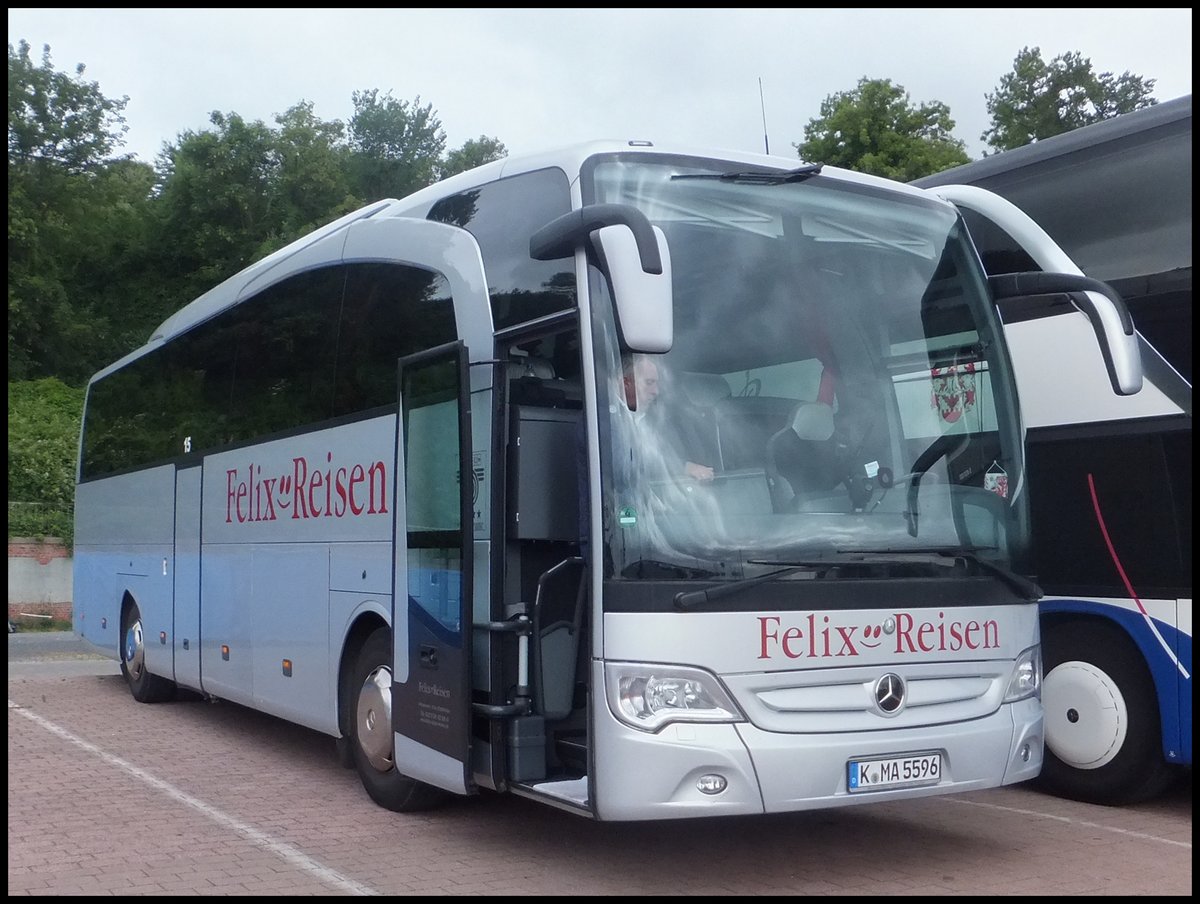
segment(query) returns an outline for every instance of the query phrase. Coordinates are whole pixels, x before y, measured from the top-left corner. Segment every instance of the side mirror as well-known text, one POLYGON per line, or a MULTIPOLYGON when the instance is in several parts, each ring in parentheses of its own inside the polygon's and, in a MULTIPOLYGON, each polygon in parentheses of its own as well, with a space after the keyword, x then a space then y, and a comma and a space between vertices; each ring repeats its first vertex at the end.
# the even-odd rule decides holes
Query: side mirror
POLYGON ((601 267, 608 276, 616 309, 617 322, 624 346, 633 352, 664 353, 671 349, 673 342, 673 307, 672 278, 668 246, 662 230, 650 223, 644 213, 632 206, 620 204, 599 204, 572 211, 552 221, 530 236, 530 255, 536 260, 551 260, 569 256, 588 239, 592 241, 601 267))
POLYGON ((1123 301, 1107 284, 1088 279, 1071 259, 1039 225, 1019 208, 1000 196, 978 186, 962 185, 946 185, 925 189, 960 208, 971 210, 992 222, 1016 242, 1044 272, 989 276, 989 283, 997 301, 1014 297, 1069 293, 1073 305, 1089 319, 1094 330, 1113 390, 1117 395, 1134 395, 1142 389, 1143 373, 1138 337, 1123 301))
POLYGON ((1003 314, 1007 300, 1050 295, 1069 294, 1073 305, 1085 315, 1092 324, 1114 392, 1120 395, 1133 395, 1141 390, 1143 379, 1139 348, 1131 315, 1121 296, 1108 283, 1075 274, 1033 271, 989 276, 988 281, 994 299, 1003 314))
POLYGON ((662 270, 661 274, 647 273, 640 265, 632 232, 624 226, 608 226, 596 231, 594 239, 602 264, 608 275, 616 308, 618 325, 624 344, 630 351, 655 354, 669 352, 673 343, 673 308, 672 275, 665 236, 658 226, 651 226, 659 252, 662 270))

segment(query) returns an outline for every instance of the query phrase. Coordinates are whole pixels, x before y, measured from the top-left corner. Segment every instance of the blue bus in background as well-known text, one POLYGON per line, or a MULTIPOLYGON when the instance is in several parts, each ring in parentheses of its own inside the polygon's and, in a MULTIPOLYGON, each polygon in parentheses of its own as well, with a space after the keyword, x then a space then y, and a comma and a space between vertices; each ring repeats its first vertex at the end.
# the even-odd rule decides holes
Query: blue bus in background
MULTIPOLYGON (((1067 318, 1047 317, 1053 306, 1003 311, 1025 421, 1036 574, 1046 596, 1040 609, 1045 672, 1046 762, 1037 783, 1057 795, 1114 806, 1154 797, 1192 763, 1192 722, 1191 99, 1188 95, 915 181, 920 187, 978 186, 1009 200, 1031 216, 1088 277, 1107 282, 1123 296, 1139 334, 1146 385, 1131 397, 1109 394, 1107 382, 1087 379, 1083 345, 1062 328, 1067 318)), ((965 214, 989 275, 1042 269, 1028 246, 969 210, 965 214)), ((1056 302, 1066 310, 1079 297, 1063 295, 1056 302)))

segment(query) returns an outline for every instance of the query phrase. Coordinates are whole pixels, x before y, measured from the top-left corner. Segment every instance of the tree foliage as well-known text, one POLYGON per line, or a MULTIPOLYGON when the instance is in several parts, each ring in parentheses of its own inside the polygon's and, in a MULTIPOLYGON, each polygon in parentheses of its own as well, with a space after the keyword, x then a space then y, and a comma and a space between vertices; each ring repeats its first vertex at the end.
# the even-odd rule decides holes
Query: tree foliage
POLYGON ((104 96, 96 83, 83 80, 84 64, 77 64, 74 76, 54 70, 49 45, 44 45, 40 66, 32 63, 29 43, 22 39, 15 48, 8 44, 9 99, 8 149, 10 166, 43 161, 54 163, 73 174, 91 170, 123 144, 127 127, 123 113, 129 98, 111 99, 104 96))
POLYGON ((358 187, 368 202, 390 197, 399 198, 436 181, 446 140, 444 132, 431 104, 421 106, 419 95, 411 103, 394 99, 389 92, 381 97, 377 89, 352 93, 354 111, 349 123, 350 145, 355 154, 354 161, 358 187))
POLYGON ((474 168, 507 157, 506 146, 497 139, 482 135, 477 139, 470 139, 459 148, 448 152, 440 168, 439 175, 443 179, 474 168))
POLYGON ((22 40, 16 49, 9 45, 9 216, 8 343, 10 380, 56 375, 75 383, 85 378, 96 361, 127 351, 120 327, 103 316, 103 298, 111 294, 132 262, 128 252, 139 243, 153 174, 150 166, 112 155, 123 145, 125 99, 109 100, 94 83, 83 80, 84 66, 78 65, 73 76, 54 71, 47 46, 39 66, 31 62, 28 43, 22 40))
POLYGON ((57 379, 48 379, 9 384, 8 401, 9 427, 9 463, 8 486, 10 536, 56 536, 71 541, 75 467, 84 391, 66 385, 57 379))
POLYGON ((955 124, 946 105, 937 101, 914 107, 904 89, 886 79, 870 79, 863 77, 854 90, 830 95, 822 102, 819 117, 810 120, 804 129, 805 141, 793 145, 803 160, 828 164, 907 182, 969 161, 964 143, 951 135, 955 124))
POLYGON ((1045 63, 1039 47, 1025 47, 1016 56, 1011 71, 1002 76, 996 91, 985 95, 992 125, 979 136, 995 152, 1012 149, 1158 103, 1151 95, 1155 81, 1126 72, 1118 77, 1109 72, 1096 73, 1090 60, 1077 52, 1064 53, 1045 63))
POLYGON ((278 131, 259 121, 248 122, 236 113, 211 112, 212 130, 184 132, 160 154, 161 189, 154 205, 159 237, 156 250, 172 293, 159 319, 258 259, 316 226, 333 219, 345 204, 354 205, 334 143, 340 124, 321 124, 311 116, 311 108, 301 103, 278 118, 282 126, 278 131), (305 191, 306 180, 311 180, 309 193, 305 191))

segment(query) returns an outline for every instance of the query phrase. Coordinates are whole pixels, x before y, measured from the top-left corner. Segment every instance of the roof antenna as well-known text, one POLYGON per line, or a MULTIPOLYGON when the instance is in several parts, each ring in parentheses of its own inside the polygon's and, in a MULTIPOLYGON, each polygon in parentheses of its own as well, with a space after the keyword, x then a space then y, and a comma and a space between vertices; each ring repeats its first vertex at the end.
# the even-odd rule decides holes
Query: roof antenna
POLYGON ((764 152, 769 155, 769 147, 765 114, 765 103, 763 99, 762 81, 761 77, 758 78, 760 93, 760 104, 762 108, 762 113, 764 133, 764 152))

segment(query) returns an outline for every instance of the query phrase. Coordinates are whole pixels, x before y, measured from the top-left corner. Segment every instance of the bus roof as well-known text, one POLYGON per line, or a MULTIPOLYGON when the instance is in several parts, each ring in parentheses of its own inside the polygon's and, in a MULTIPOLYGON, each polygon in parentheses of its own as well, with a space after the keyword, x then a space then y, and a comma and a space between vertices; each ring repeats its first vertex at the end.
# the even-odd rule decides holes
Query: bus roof
POLYGON ((992 191, 1015 203, 1041 225, 1088 276, 1112 282, 1137 278, 1166 277, 1187 269, 1186 280, 1190 287, 1191 249, 1191 94, 915 180, 911 184, 924 188, 950 184, 974 184, 992 191))
MULTIPOLYGON (((161 323, 145 345, 96 374, 93 379, 114 370, 158 344, 205 321, 271 280, 270 271, 306 252, 312 253, 317 246, 358 220, 376 216, 401 216, 424 217, 437 199, 504 177, 554 166, 562 168, 570 174, 577 173, 587 158, 600 153, 639 153, 697 157, 743 164, 754 167, 793 168, 804 162, 797 158, 726 149, 657 144, 649 141, 604 139, 569 145, 536 153, 504 158, 456 175, 420 190, 402 199, 383 199, 350 213, 279 249, 228 278, 181 308, 161 323)), ((857 182, 885 186, 895 191, 925 194, 921 189, 891 180, 834 167, 825 167, 822 174, 857 182)))

